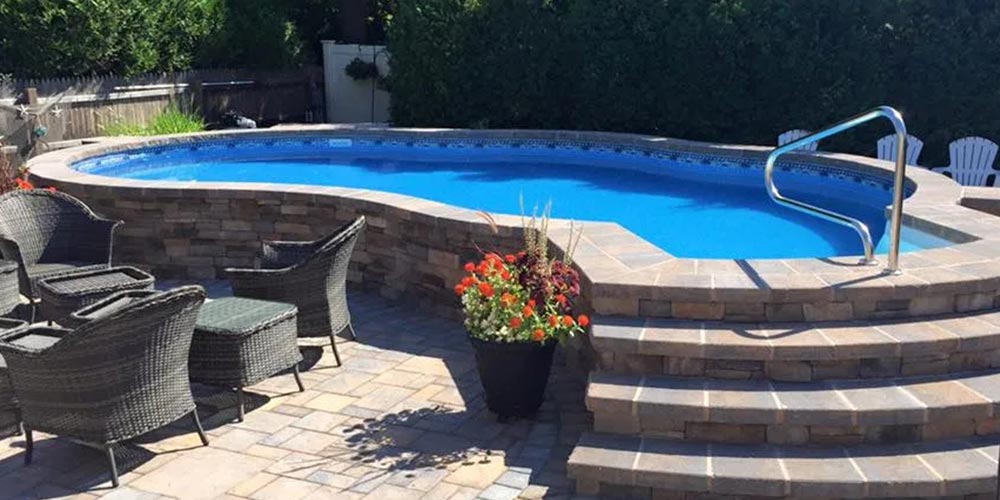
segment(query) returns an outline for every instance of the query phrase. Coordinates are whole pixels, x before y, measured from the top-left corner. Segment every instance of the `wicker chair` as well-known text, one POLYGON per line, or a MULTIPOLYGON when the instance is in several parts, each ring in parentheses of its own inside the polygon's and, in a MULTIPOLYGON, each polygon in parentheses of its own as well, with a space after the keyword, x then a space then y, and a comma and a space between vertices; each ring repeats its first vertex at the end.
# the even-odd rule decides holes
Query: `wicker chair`
MULTIPOLYGON (((25 322, 14 319, 18 316, 21 303, 18 282, 17 270, 18 266, 13 261, 0 260, 0 335, 16 328, 26 326, 25 322)), ((20 420, 19 413, 7 373, 7 367, 4 359, 0 356, 0 438, 20 433, 19 424, 20 420)))
MULTIPOLYGON (((20 413, 8 375, 8 368, 4 358, 0 356, 0 439, 22 433, 20 425, 20 413)), ((0 317, 0 336, 13 333, 15 329, 28 327, 26 322, 0 317)))
POLYGON ((198 312, 205 299, 204 289, 193 285, 148 297, 73 330, 36 327, 19 330, 0 339, 0 351, 8 363, 11 382, 20 407, 26 439, 25 465, 31 464, 33 449, 33 430, 69 437, 105 451, 114 486, 119 485, 113 445, 156 429, 187 415, 191 416, 203 444, 208 443, 198 417, 190 386, 188 372, 188 356, 198 312), (34 333, 59 339, 45 346, 18 341, 34 333))
POLYGON ((16 315, 21 303, 20 292, 19 294, 18 266, 14 261, 4 260, 0 259, 0 317, 10 317, 16 315))
POLYGON ((298 307, 297 327, 299 336, 329 336, 338 367, 341 363, 336 346, 335 335, 346 329, 355 337, 347 302, 346 281, 348 266, 353 249, 360 234, 366 225, 363 215, 325 238, 307 242, 263 241, 261 257, 261 269, 226 269, 235 296, 287 303, 298 307))
POLYGON ((99 269, 110 265, 114 230, 121 222, 98 217, 83 202, 67 194, 45 190, 15 190, 0 197, 0 253, 4 258, 18 263, 20 288, 22 294, 34 299, 38 297, 36 284, 40 279, 85 269, 99 269))

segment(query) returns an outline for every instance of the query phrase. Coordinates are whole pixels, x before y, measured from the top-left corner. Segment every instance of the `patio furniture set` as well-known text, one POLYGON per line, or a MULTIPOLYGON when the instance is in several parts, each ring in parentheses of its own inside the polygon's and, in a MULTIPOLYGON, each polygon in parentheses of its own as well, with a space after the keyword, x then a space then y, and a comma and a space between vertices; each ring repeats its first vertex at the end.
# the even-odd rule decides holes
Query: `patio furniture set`
MULTIPOLYGON (((1000 146, 992 141, 982 137, 964 137, 951 142, 949 146, 950 165, 938 167, 926 167, 931 170, 947 175, 960 184, 968 186, 999 186, 996 179, 998 172, 993 166, 997 155, 1000 150, 1000 146)), ((896 135, 887 135, 877 140, 877 158, 886 161, 896 161, 896 135)), ((923 141, 912 135, 907 135, 906 164, 916 166, 924 145, 923 141)), ((808 130, 792 129, 778 135, 778 145, 781 146, 811 134, 808 130)), ((817 151, 818 142, 812 142, 804 148, 808 151, 817 151)))
POLYGON ((341 365, 334 335, 346 331, 354 338, 346 296, 346 274, 352 250, 366 223, 363 216, 324 238, 310 242, 263 241, 260 269, 227 269, 235 296, 208 301, 201 286, 186 286, 167 291, 154 290, 155 278, 136 267, 112 265, 114 231, 122 222, 100 218, 82 202, 66 194, 32 189, 0 195, 0 417, 0 436, 23 432, 26 446, 25 465, 32 461, 34 430, 65 437, 105 451, 113 485, 119 485, 114 445, 189 416, 204 445, 208 444, 191 391, 191 381, 235 390, 239 422, 245 417, 243 388, 290 369, 300 391, 304 390, 298 371, 302 357, 297 344, 298 336, 329 336, 337 366, 341 365))

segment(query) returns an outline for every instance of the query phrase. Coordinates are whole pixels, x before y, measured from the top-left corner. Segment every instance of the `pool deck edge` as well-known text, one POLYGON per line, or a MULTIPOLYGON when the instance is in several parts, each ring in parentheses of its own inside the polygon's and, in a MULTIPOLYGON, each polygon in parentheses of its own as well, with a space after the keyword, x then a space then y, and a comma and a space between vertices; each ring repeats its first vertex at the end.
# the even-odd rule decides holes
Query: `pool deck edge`
MULTIPOLYGON (((586 229, 574 259, 584 276, 584 285, 593 311, 600 314, 637 315, 703 320, 768 321, 814 321, 913 316, 997 307, 1000 284, 1000 219, 982 208, 1000 206, 1000 195, 962 187, 944 176, 922 168, 908 167, 907 180, 916 191, 904 202, 905 224, 963 242, 947 247, 905 253, 900 256, 902 275, 885 275, 883 266, 859 266, 857 256, 820 259, 686 259, 674 257, 614 223, 577 222, 586 229)), ((128 222, 127 207, 159 199, 240 200, 295 205, 315 204, 320 197, 335 206, 337 200, 349 200, 362 213, 371 206, 375 213, 391 212, 398 219, 459 228, 472 234, 490 235, 490 227, 478 212, 418 198, 379 191, 327 187, 257 183, 204 183, 130 180, 91 175, 71 169, 71 163, 97 155, 143 146, 244 135, 317 133, 334 136, 376 135, 381 136, 571 140, 760 159, 771 149, 765 147, 709 144, 640 135, 568 131, 393 129, 367 126, 311 125, 256 131, 227 131, 168 137, 118 139, 46 153, 29 161, 32 179, 85 199, 101 197, 112 207, 121 198, 128 222)), ((875 159, 835 153, 796 155, 814 163, 891 176, 892 164, 875 159)), ((501 237, 516 241, 520 232, 520 216, 495 215, 501 237)), ((569 236, 569 220, 553 220, 549 239, 556 249, 564 250, 569 236)), ((197 255, 181 256, 202 265, 206 262, 197 255)), ((450 278, 448 270, 433 271, 442 278, 450 278)), ((292 209, 284 220, 294 220, 292 209)), ((281 234, 293 240, 296 234, 281 234)))

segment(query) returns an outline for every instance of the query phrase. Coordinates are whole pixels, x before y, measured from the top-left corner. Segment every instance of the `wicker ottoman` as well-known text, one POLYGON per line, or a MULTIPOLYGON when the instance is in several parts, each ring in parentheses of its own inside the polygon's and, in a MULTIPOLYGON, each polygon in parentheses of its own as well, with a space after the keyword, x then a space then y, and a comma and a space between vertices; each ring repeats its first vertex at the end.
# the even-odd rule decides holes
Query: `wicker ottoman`
POLYGON ((236 389, 238 404, 238 420, 242 422, 244 415, 244 399, 243 388, 261 381, 291 367, 300 392, 304 390, 299 376, 298 363, 303 359, 297 345, 297 308, 291 304, 235 297, 228 297, 207 302, 201 309, 195 329, 189 359, 189 373, 192 380, 199 383, 236 389))
POLYGON ((112 267, 105 269, 86 271, 44 279, 39 282, 38 288, 41 301, 39 307, 42 319, 60 324, 76 310, 95 303, 115 293, 130 290, 151 290, 154 285, 154 277, 134 267, 112 267))
MULTIPOLYGON (((20 433, 20 415, 8 374, 6 362, 0 356, 0 438, 20 433)), ((10 319, 0 318, 0 339, 9 336, 14 337, 20 335, 14 331, 27 326, 26 322, 10 319)))

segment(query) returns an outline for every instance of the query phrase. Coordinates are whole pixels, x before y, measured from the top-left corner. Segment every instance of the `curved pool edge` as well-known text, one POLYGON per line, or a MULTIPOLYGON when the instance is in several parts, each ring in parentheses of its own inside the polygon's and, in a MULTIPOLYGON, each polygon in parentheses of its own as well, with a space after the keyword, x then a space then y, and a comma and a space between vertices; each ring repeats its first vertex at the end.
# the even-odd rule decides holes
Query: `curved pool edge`
MULTIPOLYGON (((450 284, 461 275, 460 263, 475 256, 476 247, 488 241, 514 248, 520 241, 520 217, 498 214, 499 234, 493 236, 484 220, 474 211, 414 197, 378 191, 301 185, 149 181, 103 177, 72 170, 71 163, 97 155, 138 147, 201 140, 207 137, 298 134, 411 137, 416 140, 464 138, 587 142, 612 146, 631 146, 763 160, 770 148, 702 143, 641 135, 575 131, 402 129, 361 126, 286 126, 268 130, 214 132, 166 137, 119 139, 44 154, 29 161, 33 179, 84 199, 100 212, 127 220, 121 235, 126 259, 145 263, 164 277, 214 277, 226 266, 249 264, 258 238, 305 239, 344 220, 348 214, 364 214, 372 218, 373 243, 362 244, 351 280, 380 290, 386 296, 415 298, 437 308, 453 309, 457 303, 450 295, 450 284), (425 236, 409 234, 408 224, 426 229, 425 236)), ((675 258, 614 223, 582 222, 586 231, 575 256, 591 306, 596 313, 712 320, 764 321, 853 319, 913 315, 995 307, 1000 279, 1000 218, 962 206, 963 189, 945 176, 911 167, 906 178, 915 191, 905 202, 905 223, 947 238, 968 242, 947 247, 901 254, 902 276, 883 276, 881 267, 858 266, 856 257, 821 259, 731 260, 675 258)), ((794 156, 812 163, 891 176, 891 163, 846 154, 820 153, 794 156)), ((550 231, 551 243, 561 250, 568 238, 568 220, 555 220, 550 231)))

